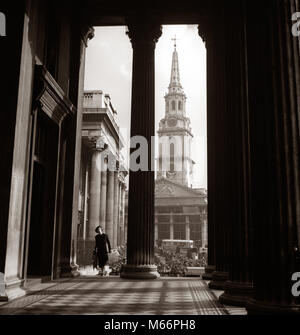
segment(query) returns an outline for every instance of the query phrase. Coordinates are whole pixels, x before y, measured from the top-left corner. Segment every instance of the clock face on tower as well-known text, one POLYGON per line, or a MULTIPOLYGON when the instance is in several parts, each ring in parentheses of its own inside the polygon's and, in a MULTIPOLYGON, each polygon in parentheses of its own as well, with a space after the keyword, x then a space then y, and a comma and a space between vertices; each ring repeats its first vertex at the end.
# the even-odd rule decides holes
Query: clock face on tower
POLYGON ((174 118, 172 118, 168 120, 168 126, 171 127, 175 127, 177 124, 177 120, 174 118))

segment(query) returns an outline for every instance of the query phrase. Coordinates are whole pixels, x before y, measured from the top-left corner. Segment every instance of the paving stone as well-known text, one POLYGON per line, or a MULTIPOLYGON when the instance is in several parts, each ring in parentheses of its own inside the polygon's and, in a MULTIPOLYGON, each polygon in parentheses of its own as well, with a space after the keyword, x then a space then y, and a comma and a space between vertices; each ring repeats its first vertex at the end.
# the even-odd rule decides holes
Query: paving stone
POLYGON ((84 276, 62 282, 51 282, 51 286, 46 288, 42 285, 31 289, 26 296, 0 305, 0 314, 37 315, 48 314, 63 315, 131 315, 235 315, 246 314, 245 309, 223 306, 218 300, 216 294, 209 289, 206 283, 198 278, 170 278, 164 277, 153 281, 133 280, 120 279, 119 277, 110 277, 106 278, 95 276, 84 276))

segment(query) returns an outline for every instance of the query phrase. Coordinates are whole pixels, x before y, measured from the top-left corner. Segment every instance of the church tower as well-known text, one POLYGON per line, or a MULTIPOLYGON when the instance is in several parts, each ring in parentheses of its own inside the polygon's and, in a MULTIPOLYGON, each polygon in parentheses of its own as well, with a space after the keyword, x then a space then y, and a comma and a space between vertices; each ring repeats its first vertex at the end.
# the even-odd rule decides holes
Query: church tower
POLYGON ((157 174, 158 178, 164 177, 165 178, 182 184, 186 186, 192 187, 193 169, 193 165, 195 164, 191 158, 191 144, 193 136, 191 131, 190 120, 186 115, 186 100, 187 98, 183 90, 180 79, 178 55, 176 47, 176 37, 174 40, 174 48, 172 60, 171 74, 170 83, 168 88, 168 92, 165 96, 165 117, 160 121, 158 133, 159 139, 159 152, 157 174))

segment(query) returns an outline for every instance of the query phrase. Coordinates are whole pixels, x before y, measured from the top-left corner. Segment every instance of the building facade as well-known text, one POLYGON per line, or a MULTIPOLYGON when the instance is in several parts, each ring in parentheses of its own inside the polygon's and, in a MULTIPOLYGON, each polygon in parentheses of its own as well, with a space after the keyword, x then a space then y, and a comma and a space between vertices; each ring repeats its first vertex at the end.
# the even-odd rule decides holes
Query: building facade
POLYGON ((193 167, 195 163, 192 159, 191 145, 193 137, 190 120, 187 116, 186 105, 186 96, 180 81, 179 62, 177 48, 175 39, 174 49, 172 59, 170 83, 168 88, 168 92, 165 96, 165 117, 160 121, 158 133, 159 141, 159 151, 157 163, 157 177, 155 183, 155 238, 156 244, 163 239, 192 240, 202 247, 207 247, 207 193, 205 189, 193 189, 193 167))
POLYGON ((113 106, 109 95, 104 95, 102 91, 85 91, 83 102, 82 143, 78 209, 77 256, 78 265, 85 265, 90 264, 92 252, 95 242, 95 228, 101 224, 111 243, 112 249, 124 244, 125 236, 124 226, 125 192, 126 188, 125 179, 128 174, 121 151, 124 145, 116 119, 117 113, 113 106))

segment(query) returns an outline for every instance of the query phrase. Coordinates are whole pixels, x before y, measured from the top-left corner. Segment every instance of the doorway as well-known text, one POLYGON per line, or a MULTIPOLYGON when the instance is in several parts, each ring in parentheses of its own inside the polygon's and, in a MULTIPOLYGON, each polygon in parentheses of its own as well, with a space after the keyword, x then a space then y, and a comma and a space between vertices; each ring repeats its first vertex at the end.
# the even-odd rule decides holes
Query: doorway
POLYGON ((58 136, 59 130, 57 124, 52 121, 45 113, 37 110, 34 118, 33 131, 31 171, 31 182, 29 198, 28 232, 27 247, 28 252, 27 257, 27 268, 26 272, 28 277, 35 276, 50 276, 52 269, 53 237, 54 229, 55 207, 56 184, 57 164, 58 142, 58 136))

